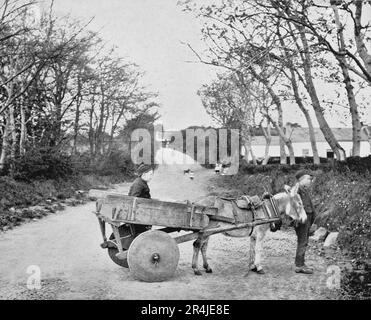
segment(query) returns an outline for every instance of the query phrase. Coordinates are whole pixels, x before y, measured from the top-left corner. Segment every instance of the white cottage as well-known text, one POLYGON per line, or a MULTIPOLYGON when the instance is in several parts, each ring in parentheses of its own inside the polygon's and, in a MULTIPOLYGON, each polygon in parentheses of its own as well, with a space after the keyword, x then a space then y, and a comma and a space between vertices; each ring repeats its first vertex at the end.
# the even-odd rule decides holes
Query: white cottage
MULTIPOLYGON (((291 137, 295 156, 298 157, 313 156, 309 135, 309 128, 294 128, 291 137)), ((333 133, 340 144, 344 149, 347 157, 352 156, 352 128, 332 128, 333 133)), ((326 158, 327 157, 332 157, 332 151, 319 128, 314 128, 318 152, 320 157, 326 158)), ((266 142, 264 136, 255 136, 252 140, 252 147, 254 154, 257 158, 264 158, 266 142)), ((371 142, 366 130, 362 130, 361 153, 361 157, 365 157, 371 155, 371 142)), ((272 136, 272 139, 269 151, 270 157, 280 157, 279 136, 272 136)), ((244 155, 244 146, 241 152, 244 155)), ((286 146, 286 153, 289 154, 286 146)))

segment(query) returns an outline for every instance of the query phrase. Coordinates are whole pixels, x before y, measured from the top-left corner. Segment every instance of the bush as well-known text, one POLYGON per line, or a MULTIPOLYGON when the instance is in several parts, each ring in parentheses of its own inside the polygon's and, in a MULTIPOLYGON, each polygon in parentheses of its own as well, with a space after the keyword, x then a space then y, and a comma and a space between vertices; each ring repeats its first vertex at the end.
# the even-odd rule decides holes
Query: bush
POLYGON ((76 172, 78 172, 81 174, 89 174, 93 172, 92 167, 92 162, 91 157, 89 152, 84 152, 86 153, 78 154, 71 156, 71 162, 76 172))
POLYGON ((363 174, 367 174, 371 172, 371 156, 367 156, 369 157, 350 157, 345 160, 346 161, 340 162, 336 162, 335 165, 337 171, 342 172, 352 172, 352 171, 363 174))
MULTIPOLYGON (((296 164, 313 164, 313 157, 295 157, 295 160, 296 164)), ((280 165, 280 157, 270 157, 268 161, 268 164, 273 164, 280 165)), ((320 158, 320 163, 329 163, 329 159, 325 158, 320 158)), ((287 157, 286 160, 287 163, 289 163, 291 158, 287 157)))
POLYGON ((106 176, 113 175, 111 176, 122 175, 131 175, 134 171, 134 165, 132 162, 130 155, 124 152, 117 150, 111 151, 109 155, 105 156, 98 160, 95 166, 96 171, 99 175, 106 176))
POLYGON ((329 171, 333 170, 332 164, 322 164, 316 165, 311 163, 290 165, 289 164, 283 165, 278 164, 256 165, 249 164, 244 161, 240 163, 239 174, 254 174, 261 173, 270 174, 278 171, 282 173, 289 174, 295 174, 298 170, 305 169, 312 171, 329 171))
POLYGON ((17 182, 9 177, 0 177, 0 208, 7 208, 15 206, 31 205, 38 202, 41 198, 39 194, 35 190, 34 186, 23 182, 17 182))
POLYGON ((27 181, 43 179, 50 179, 67 178, 74 174, 74 168, 70 158, 71 157, 62 153, 63 152, 56 151, 51 148, 42 148, 40 149, 34 149, 29 151, 12 162, 10 165, 13 169, 13 177, 18 180, 25 180, 27 181))
POLYGON ((329 209, 329 213, 325 217, 320 220, 320 225, 325 227, 332 231, 339 231, 338 244, 349 252, 353 258, 360 260, 367 260, 371 259, 371 183, 370 176, 361 175, 355 172, 339 173, 331 173, 322 175, 318 177, 314 187, 314 192, 318 197, 320 204, 323 208, 322 210, 329 209))
POLYGON ((76 171, 82 174, 88 175, 91 174, 101 176, 110 176, 115 179, 111 180, 112 183, 122 181, 123 178, 128 177, 132 177, 134 173, 134 165, 129 154, 125 152, 118 150, 114 150, 108 155, 99 156, 95 161, 92 161, 89 153, 84 153, 80 155, 74 156, 72 161, 76 171))

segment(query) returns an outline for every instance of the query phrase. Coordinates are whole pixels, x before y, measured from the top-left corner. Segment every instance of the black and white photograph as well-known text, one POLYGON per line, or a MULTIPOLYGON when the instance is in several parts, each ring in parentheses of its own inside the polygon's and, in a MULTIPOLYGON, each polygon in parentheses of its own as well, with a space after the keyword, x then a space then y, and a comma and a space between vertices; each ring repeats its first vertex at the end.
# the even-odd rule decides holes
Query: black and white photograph
POLYGON ((133 318, 237 318, 233 301, 290 300, 371 301, 371 0, 0 0, 0 300, 66 301, 97 300, 133 301, 120 307, 134 313, 133 318))

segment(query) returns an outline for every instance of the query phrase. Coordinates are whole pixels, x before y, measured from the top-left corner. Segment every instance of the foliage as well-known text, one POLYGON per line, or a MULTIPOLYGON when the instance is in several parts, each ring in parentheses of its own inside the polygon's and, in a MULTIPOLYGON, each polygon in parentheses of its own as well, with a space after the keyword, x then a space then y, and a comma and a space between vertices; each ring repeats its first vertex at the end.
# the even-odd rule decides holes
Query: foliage
POLYGON ((371 172, 371 156, 370 156, 362 158, 363 157, 350 157, 345 160, 347 161, 340 162, 336 162, 337 170, 341 172, 346 172, 353 171, 357 172, 361 174, 363 173, 366 174, 371 172))
POLYGON ((343 173, 335 171, 318 176, 315 185, 315 193, 317 196, 318 205, 323 211, 327 210, 327 214, 319 218, 319 224, 326 227, 331 231, 339 231, 339 245, 350 253, 355 259, 367 261, 371 259, 371 183, 369 174, 360 174, 356 172, 349 172, 343 173))
POLYGON ((52 148, 41 148, 39 149, 34 149, 29 151, 15 159, 10 165, 13 169, 13 176, 15 179, 28 181, 42 179, 53 179, 66 178, 70 176, 75 172, 69 156, 59 151, 56 151, 52 148))
POLYGON ((104 176, 116 177, 116 180, 119 181, 128 177, 132 177, 134 172, 134 165, 131 159, 129 152, 120 150, 113 150, 107 155, 98 157, 97 159, 92 159, 89 153, 83 153, 78 155, 74 155, 73 158, 74 170, 82 174, 87 175, 91 174, 103 177, 104 176))
POLYGON ((134 170, 134 165, 132 162, 129 154, 119 151, 111 151, 109 155, 101 159, 101 161, 98 160, 94 167, 97 174, 104 176, 118 176, 129 175, 133 174, 134 170))
POLYGON ((52 1, 48 10, 40 12, 38 19, 33 14, 41 8, 34 0, 25 1, 22 5, 18 0, 5 0, 0 19, 0 134, 1 140, 0 171, 26 157, 26 153, 36 149, 53 147, 75 154, 88 148, 93 162, 101 158, 103 154, 108 153, 114 148, 114 140, 130 119, 147 116, 153 120, 158 115, 154 110, 158 107, 157 94, 146 89, 142 84, 143 73, 136 64, 118 55, 117 48, 111 47, 95 32, 90 31, 87 27, 90 23, 67 16, 61 17, 55 14, 52 1), (78 140, 86 140, 81 145, 78 140))
POLYGON ((0 209, 8 208, 13 206, 30 205, 37 202, 41 199, 40 195, 35 189, 33 185, 22 182, 18 182, 13 179, 9 177, 0 177, 0 209))
POLYGON ((77 196, 75 190, 87 190, 94 187, 109 186, 113 183, 122 182, 122 177, 100 176, 91 174, 89 175, 80 175, 72 176, 67 179, 37 180, 27 183, 22 181, 18 181, 6 176, 0 177, 0 230, 4 227, 12 227, 20 224, 27 219, 39 218, 45 215, 41 212, 33 211, 28 209, 30 206, 46 204, 45 200, 50 199, 57 199, 61 200, 77 196), (25 208, 23 211, 16 208, 25 208))

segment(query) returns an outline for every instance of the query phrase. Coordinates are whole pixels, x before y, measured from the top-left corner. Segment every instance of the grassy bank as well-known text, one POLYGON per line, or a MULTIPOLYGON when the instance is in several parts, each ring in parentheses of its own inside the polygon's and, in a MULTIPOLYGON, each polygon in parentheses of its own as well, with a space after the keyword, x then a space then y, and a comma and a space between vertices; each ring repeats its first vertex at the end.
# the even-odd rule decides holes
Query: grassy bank
POLYGON ((47 205, 70 198, 81 198, 81 193, 76 191, 86 191, 92 188, 96 188, 109 187, 113 184, 131 180, 131 176, 100 176, 91 174, 89 175, 79 175, 63 179, 55 179, 37 180, 26 182, 22 181, 18 181, 6 176, 0 177, 0 230, 14 227, 29 219, 40 218, 41 213, 28 210, 18 210, 16 209, 42 205, 47 205))
POLYGON ((52 204, 57 208, 57 203, 69 198, 81 198, 82 192, 77 192, 99 187, 107 187, 112 184, 131 180, 133 177, 134 167, 129 154, 119 150, 113 151, 103 156, 99 156, 93 161, 89 153, 72 156, 51 148, 46 147, 32 150, 12 161, 8 162, 1 172, 0 181, 0 230, 21 224, 24 220, 41 217, 46 214, 45 207, 49 212, 55 212, 52 204), (28 211, 26 207, 40 206, 42 204, 44 208, 34 208, 28 211))

